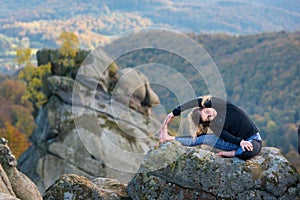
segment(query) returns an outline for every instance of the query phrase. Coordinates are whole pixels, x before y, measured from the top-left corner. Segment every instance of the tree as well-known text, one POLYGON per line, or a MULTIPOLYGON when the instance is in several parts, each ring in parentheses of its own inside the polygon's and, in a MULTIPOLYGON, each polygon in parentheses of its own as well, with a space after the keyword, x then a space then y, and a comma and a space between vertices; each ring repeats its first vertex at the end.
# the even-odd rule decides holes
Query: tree
POLYGON ((17 129, 9 122, 4 122, 5 127, 1 129, 0 130, 0 137, 3 137, 9 141, 9 145, 13 153, 17 159, 18 159, 21 154, 30 146, 30 144, 27 139, 26 135, 23 134, 17 129))
POLYGON ((74 33, 70 32, 64 32, 59 36, 58 41, 60 44, 61 42, 61 46, 59 50, 59 51, 62 56, 62 57, 58 63, 66 67, 70 67, 75 65, 75 58, 79 50, 79 40, 77 36, 74 33))
POLYGON ((33 66, 33 65, 30 60, 31 58, 31 49, 29 48, 17 48, 16 51, 16 59, 15 59, 19 65, 32 66, 33 66))
POLYGON ((23 101, 22 103, 21 99, 24 94, 26 90, 26 86, 25 85, 22 81, 16 80, 11 80, 7 79, 9 80, 4 80, 4 81, 0 83, 0 94, 12 103, 15 104, 27 106, 30 106, 28 101, 23 101))
POLYGON ((33 112, 32 104, 28 100, 22 101, 20 100, 25 93, 26 89, 24 83, 18 80, 6 80, 0 83, 0 92, 2 95, 0 98, 0 127, 4 128, 4 122, 8 122, 20 131, 28 136, 30 135, 35 125, 34 120, 32 116, 32 110, 33 112))
POLYGON ((13 120, 12 122, 15 127, 21 132, 23 133, 28 137, 30 136, 35 126, 35 122, 33 117, 32 114, 32 108, 25 107, 21 105, 12 105, 11 109, 12 113, 13 120))
POLYGON ((33 105, 33 106, 38 108, 46 102, 47 102, 47 97, 44 93, 43 88, 45 88, 44 83, 46 78, 47 78, 51 71, 51 65, 49 62, 48 64, 37 67, 31 63, 30 59, 31 57, 31 50, 32 49, 29 48, 25 49, 17 49, 17 55, 15 60, 16 60, 19 65, 24 65, 23 69, 20 73, 18 77, 19 79, 24 81, 26 84, 26 91, 22 98, 22 102, 28 99, 33 105))

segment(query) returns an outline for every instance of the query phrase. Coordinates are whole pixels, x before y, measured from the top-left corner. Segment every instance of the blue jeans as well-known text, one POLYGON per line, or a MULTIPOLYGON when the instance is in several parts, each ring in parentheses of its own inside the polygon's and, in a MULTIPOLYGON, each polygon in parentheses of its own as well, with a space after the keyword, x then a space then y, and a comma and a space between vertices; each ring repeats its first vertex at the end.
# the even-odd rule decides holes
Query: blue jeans
MULTIPOLYGON (((187 146, 194 146, 204 144, 208 145, 221 150, 228 151, 236 150, 235 156, 237 156, 243 154, 244 152, 241 147, 232 143, 224 141, 214 134, 203 134, 205 135, 201 135, 195 138, 189 137, 176 137, 175 140, 179 141, 182 145, 187 146)), ((251 141, 255 140, 261 143, 261 138, 259 133, 256 133, 256 134, 246 139, 246 141, 253 142, 251 141)), ((260 151, 261 149, 261 145, 260 148, 258 145, 258 152, 256 153, 257 155, 260 151)))

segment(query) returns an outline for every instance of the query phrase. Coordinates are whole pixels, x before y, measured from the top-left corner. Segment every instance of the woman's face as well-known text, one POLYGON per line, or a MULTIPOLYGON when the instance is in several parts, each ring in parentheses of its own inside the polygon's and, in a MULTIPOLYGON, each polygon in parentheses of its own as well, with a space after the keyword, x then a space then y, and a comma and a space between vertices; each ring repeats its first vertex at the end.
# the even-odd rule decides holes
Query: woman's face
POLYGON ((213 108, 204 108, 200 110, 200 114, 202 121, 206 122, 211 121, 217 116, 217 111, 213 108))

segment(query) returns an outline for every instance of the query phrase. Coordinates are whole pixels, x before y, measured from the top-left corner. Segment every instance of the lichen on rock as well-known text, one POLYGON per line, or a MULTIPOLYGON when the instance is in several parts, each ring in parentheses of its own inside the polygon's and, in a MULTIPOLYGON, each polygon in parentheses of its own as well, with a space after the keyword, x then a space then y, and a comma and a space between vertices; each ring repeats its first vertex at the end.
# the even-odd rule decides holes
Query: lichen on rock
MULTIPOLYGON (((43 199, 38 189, 34 183, 26 176, 16 168, 17 164, 17 160, 5 142, 5 144, 1 143, 0 146, 0 199, 8 199, 6 200, 13 199, 39 200, 43 199)), ((1 141, 7 141, 3 140, 1 137, 1 141)))
POLYGON ((180 143, 173 141, 161 145, 158 149, 149 151, 140 167, 139 171, 132 180, 128 183, 128 195, 134 199, 164 199, 164 196, 172 197, 172 199, 202 199, 205 195, 205 199, 291 199, 300 199, 299 192, 300 180, 299 175, 295 169, 280 152, 278 149, 270 147, 263 147, 262 152, 257 156, 249 160, 245 161, 235 158, 220 158, 215 153, 196 147, 183 147, 180 143))
MULTIPOLYGON (((135 77, 140 81, 122 79, 133 88, 141 88, 141 92, 133 93, 138 97, 135 102, 139 106, 135 107, 113 98, 113 94, 108 92, 111 81, 115 82, 117 77, 117 71, 111 71, 107 66, 111 60, 106 56, 104 61, 99 58, 99 52, 92 52, 80 51, 76 58, 75 66, 65 67, 59 63, 60 56, 58 50, 44 49, 37 53, 38 65, 51 63, 52 75, 47 78, 48 94, 48 101, 39 110, 35 119, 37 125, 31 136, 32 146, 19 158, 18 168, 34 181, 41 192, 45 191, 54 181, 62 175, 71 173, 86 177, 90 179, 100 176, 114 178, 125 183, 132 178, 150 147, 156 144, 157 138, 153 137, 153 133, 158 130, 160 123, 152 118, 150 124, 146 116, 151 106, 160 100, 151 88, 148 79, 142 74, 133 69, 135 77), (143 85, 134 85, 141 83, 143 85)), ((118 91, 123 95, 127 85, 120 87, 118 91)), ((116 66, 112 70, 118 70, 116 66)))
POLYGON ((91 181, 84 177, 73 174, 65 174, 55 181, 56 182, 47 189, 44 195, 44 200, 70 199, 81 199, 102 200, 106 200, 110 199, 117 200, 129 200, 131 199, 128 195, 126 191, 126 185, 122 184, 117 181, 113 179, 105 178, 98 178, 92 181, 91 181))

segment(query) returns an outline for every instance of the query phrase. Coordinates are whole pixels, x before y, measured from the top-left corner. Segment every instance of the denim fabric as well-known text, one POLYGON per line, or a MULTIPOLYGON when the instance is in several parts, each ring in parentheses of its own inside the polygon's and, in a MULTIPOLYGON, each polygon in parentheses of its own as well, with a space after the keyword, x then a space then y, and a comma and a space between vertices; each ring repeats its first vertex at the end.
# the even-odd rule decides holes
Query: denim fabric
MULTIPOLYGON (((251 141, 253 140, 262 141, 261 137, 259 133, 259 132, 254 135, 246 139, 246 141, 252 142, 251 141)), ((235 155, 239 155, 243 153, 243 151, 241 147, 239 147, 236 151, 235 155)))
MULTIPOLYGON (((203 134, 205 135, 201 135, 195 138, 189 137, 176 137, 175 140, 179 141, 182 145, 187 146, 194 146, 204 144, 211 146, 215 148, 220 149, 225 151, 229 151, 236 150, 235 156, 240 154, 244 152, 243 151, 241 147, 236 145, 229 142, 227 142, 221 139, 217 136, 213 134, 203 134)), ((259 133, 256 134, 246 139, 246 141, 250 141, 250 142, 254 139, 260 141, 261 141, 261 138, 259 133)))

